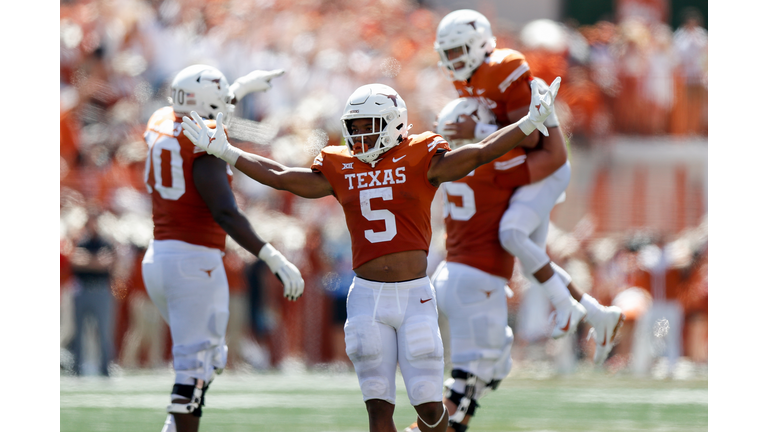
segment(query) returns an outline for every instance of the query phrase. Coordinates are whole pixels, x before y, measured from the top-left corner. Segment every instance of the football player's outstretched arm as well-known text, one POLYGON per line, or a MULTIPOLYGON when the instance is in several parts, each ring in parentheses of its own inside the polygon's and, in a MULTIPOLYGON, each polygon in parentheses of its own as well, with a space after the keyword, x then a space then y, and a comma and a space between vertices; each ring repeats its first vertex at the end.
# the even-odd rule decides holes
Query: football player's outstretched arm
MULTIPOLYGON (((527 153, 527 162, 532 183, 542 180, 552 174, 567 162, 567 150, 563 133, 559 126, 559 122, 554 105, 552 111, 543 124, 549 131, 551 135, 544 137, 540 137, 542 143, 541 147, 527 153)), ((537 78, 533 81, 539 81, 538 88, 540 95, 547 91, 547 84, 542 80, 537 78)), ((532 135, 538 135, 535 131, 532 135)))
POLYGON ((224 161, 213 157, 204 156, 196 159, 193 163, 193 179, 197 190, 211 212, 214 219, 230 237, 249 252, 263 260, 284 285, 284 296, 290 300, 296 300, 303 294, 304 282, 298 269, 270 244, 263 241, 258 235, 249 221, 237 206, 233 193, 229 184, 226 166, 224 161))
POLYGON ((468 144, 456 150, 439 155, 434 157, 428 172, 428 178, 433 185, 462 178, 474 169, 499 157, 516 147, 529 135, 537 129, 546 136, 548 132, 543 123, 552 110, 560 82, 559 77, 554 80, 549 89, 543 96, 538 93, 538 85, 535 81, 532 85, 532 96, 529 113, 520 120, 493 133, 477 144, 468 144))
POLYGON ((216 120, 216 129, 211 130, 196 112, 192 110, 190 114, 193 119, 185 116, 182 123, 183 132, 196 146, 225 161, 253 179, 263 184, 279 190, 285 190, 305 198, 318 198, 333 194, 332 186, 321 173, 316 173, 307 168, 293 167, 288 167, 261 156, 245 152, 229 143, 222 123, 224 114, 218 113, 216 120))
POLYGON ((296 167, 287 167, 277 162, 261 156, 244 152, 238 159, 234 166, 239 170, 256 181, 276 189, 288 191, 304 198, 319 198, 333 194, 333 190, 330 184, 323 174, 314 172, 308 168, 296 167))

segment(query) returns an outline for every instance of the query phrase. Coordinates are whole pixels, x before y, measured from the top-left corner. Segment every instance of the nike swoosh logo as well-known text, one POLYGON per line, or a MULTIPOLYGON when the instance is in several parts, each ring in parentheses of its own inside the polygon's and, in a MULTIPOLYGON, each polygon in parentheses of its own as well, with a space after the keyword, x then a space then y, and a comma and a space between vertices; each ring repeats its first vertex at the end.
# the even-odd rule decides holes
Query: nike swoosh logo
POLYGON ((208 270, 202 269, 200 270, 208 274, 209 277, 211 277, 211 272, 216 269, 215 268, 213 269, 208 270))
POLYGON ((422 304, 427 302, 433 299, 431 298, 430 298, 426 300, 420 299, 420 301, 422 304))
POLYGON ((571 314, 569 312, 569 317, 568 317, 566 325, 560 329, 561 331, 566 332, 567 332, 570 327, 570 318, 571 314))
POLYGON ((404 158, 406 156, 404 155, 399 158, 394 158, 392 159, 394 163, 395 163, 404 158))

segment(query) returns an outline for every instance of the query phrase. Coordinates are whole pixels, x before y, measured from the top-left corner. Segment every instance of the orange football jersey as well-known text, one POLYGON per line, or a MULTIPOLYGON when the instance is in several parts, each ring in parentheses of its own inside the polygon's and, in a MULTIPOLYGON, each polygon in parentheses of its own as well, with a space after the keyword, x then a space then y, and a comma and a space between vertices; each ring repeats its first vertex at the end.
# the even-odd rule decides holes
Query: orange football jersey
POLYGON ((312 170, 322 173, 333 187, 334 195, 343 208, 347 225, 352 239, 353 269, 373 259, 389 254, 411 250, 421 250, 428 251, 431 237, 430 207, 437 189, 427 180, 427 173, 433 156, 439 151, 450 151, 448 144, 440 135, 428 132, 409 137, 395 147, 384 153, 374 167, 350 155, 346 146, 326 146, 313 162, 312 170))
POLYGON ((475 71, 468 81, 454 81, 453 83, 460 97, 479 97, 494 114, 500 127, 511 124, 506 113, 510 111, 529 106, 531 101, 530 82, 532 78, 529 66, 525 59, 524 55, 517 51, 509 49, 495 49, 475 71))
POLYGON ((478 168, 460 180, 444 183, 441 188, 444 204, 443 217, 445 217, 447 261, 461 263, 510 280, 513 271, 514 257, 502 248, 498 238, 499 223, 513 193, 517 187, 530 183, 524 149, 516 148, 499 158, 478 168))
MULTIPOLYGON (((195 159, 207 155, 205 151, 197 148, 182 132, 181 119, 175 115, 172 107, 165 107, 156 111, 149 120, 144 136, 149 147, 145 168, 145 183, 148 191, 152 196, 152 208, 154 227, 154 238, 158 240, 178 240, 193 244, 224 250, 225 246, 226 233, 214 220, 210 211, 195 187, 192 174, 192 166, 195 159)), ((232 173, 228 165, 227 170, 230 184, 232 180, 232 173)), ((216 128, 215 121, 206 122, 209 127, 216 128)))

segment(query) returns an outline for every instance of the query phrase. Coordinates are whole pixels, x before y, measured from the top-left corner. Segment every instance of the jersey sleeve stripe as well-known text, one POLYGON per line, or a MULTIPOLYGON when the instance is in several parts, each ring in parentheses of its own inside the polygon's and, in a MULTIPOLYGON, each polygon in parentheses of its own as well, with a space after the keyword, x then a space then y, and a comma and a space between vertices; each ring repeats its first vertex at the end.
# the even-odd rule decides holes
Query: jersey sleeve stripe
POLYGON ((514 70, 504 81, 499 84, 499 88, 502 93, 516 80, 522 76, 526 72, 530 70, 528 63, 524 62, 514 70))
POLYGON ((506 161, 498 162, 494 162, 494 169, 501 171, 507 170, 520 165, 524 163, 527 157, 526 155, 522 155, 506 161))

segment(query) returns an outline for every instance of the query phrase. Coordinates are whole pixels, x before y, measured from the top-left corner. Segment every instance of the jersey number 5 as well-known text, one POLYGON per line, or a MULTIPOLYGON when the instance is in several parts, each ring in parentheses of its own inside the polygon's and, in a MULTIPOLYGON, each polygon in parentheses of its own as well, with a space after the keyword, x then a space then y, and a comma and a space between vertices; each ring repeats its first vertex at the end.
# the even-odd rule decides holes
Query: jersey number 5
POLYGON ((185 183, 183 170, 180 144, 176 138, 159 134, 153 131, 145 133, 145 139, 149 147, 148 154, 145 164, 145 173, 144 178, 149 194, 155 189, 164 200, 178 200, 185 192, 185 183))
POLYGON ((396 223, 394 214, 387 210, 372 210, 370 201, 374 198, 382 198, 385 202, 393 199, 392 187, 384 187, 386 188, 366 189, 360 191, 361 213, 367 220, 372 221, 383 220, 385 223, 385 231, 375 232, 370 229, 364 231, 365 238, 372 243, 376 243, 389 241, 393 239, 397 233, 396 223))

